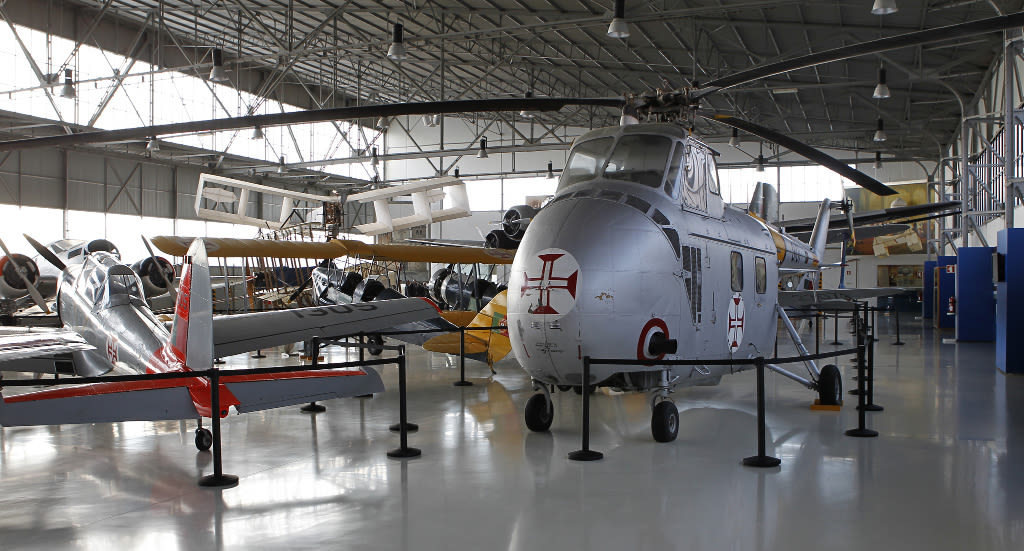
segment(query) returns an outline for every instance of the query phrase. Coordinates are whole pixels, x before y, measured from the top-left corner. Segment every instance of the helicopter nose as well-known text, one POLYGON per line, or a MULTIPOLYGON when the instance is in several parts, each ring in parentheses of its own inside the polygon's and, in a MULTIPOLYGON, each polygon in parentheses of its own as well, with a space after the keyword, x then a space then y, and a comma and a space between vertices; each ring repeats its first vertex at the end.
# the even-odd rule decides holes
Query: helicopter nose
MULTIPOLYGON (((545 207, 530 224, 518 250, 510 277, 508 307, 510 337, 514 352, 521 365, 536 379, 559 384, 581 384, 582 357, 654 359, 673 352, 680 315, 678 241, 673 241, 662 225, 654 223, 648 211, 629 204, 592 198, 562 200, 545 207)), ((623 369, 613 366, 592 366, 592 383, 623 369)))

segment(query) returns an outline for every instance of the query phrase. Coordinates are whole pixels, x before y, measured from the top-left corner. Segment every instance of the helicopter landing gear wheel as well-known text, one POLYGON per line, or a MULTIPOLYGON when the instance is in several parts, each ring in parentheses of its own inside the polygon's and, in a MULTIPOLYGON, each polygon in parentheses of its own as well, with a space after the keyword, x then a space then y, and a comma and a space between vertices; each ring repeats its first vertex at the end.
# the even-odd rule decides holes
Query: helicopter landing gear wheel
POLYGON ((547 432, 553 422, 553 409, 546 394, 535 394, 530 398, 526 404, 524 412, 525 420, 527 427, 534 432, 547 432))
POLYGON ((652 414, 651 427, 653 438, 658 442, 671 442, 675 440, 678 434, 679 422, 678 410, 673 402, 665 400, 655 404, 652 414))
POLYGON ((838 367, 832 364, 823 366, 818 380, 819 404, 824 405, 840 405, 842 400, 843 393, 841 376, 838 367))
POLYGON ((571 390, 573 387, 570 385, 556 385, 557 389, 562 392, 566 392, 571 390))
POLYGON ((213 441, 213 437, 210 430, 202 427, 196 428, 195 441, 196 448, 200 451, 207 451, 211 448, 213 441))

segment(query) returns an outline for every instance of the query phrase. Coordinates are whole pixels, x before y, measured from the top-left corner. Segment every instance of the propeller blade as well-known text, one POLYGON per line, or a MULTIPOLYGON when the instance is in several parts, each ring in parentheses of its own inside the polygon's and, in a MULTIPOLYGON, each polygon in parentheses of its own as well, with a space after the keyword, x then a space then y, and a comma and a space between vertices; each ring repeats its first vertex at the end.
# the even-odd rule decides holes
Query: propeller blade
POLYGON ((35 250, 41 256, 49 262, 60 271, 64 271, 66 269, 66 265, 50 250, 26 234, 23 234, 24 237, 35 250))
POLYGON ((239 129, 259 126, 264 128, 272 126, 364 118, 391 117, 407 115, 510 111, 553 111, 569 105, 621 107, 626 101, 621 98, 558 98, 532 97, 442 101, 415 103, 399 103, 346 107, 224 118, 104 131, 86 132, 0 142, 0 151, 41 147, 61 147, 84 144, 141 140, 164 135, 239 129))
POLYGON ((10 252, 4 242, 0 238, 0 248, 4 253, 15 268, 15 270, 26 285, 26 289, 33 300, 46 314, 52 313, 41 294, 29 280, 24 271, 10 252))
POLYGON ((693 94, 693 99, 698 99, 720 90, 729 88, 774 75, 830 62, 933 42, 951 40, 1024 26, 1024 11, 1012 14, 912 32, 823 51, 742 71, 708 82, 693 94))
POLYGON ((177 299, 177 292, 173 287, 172 282, 168 280, 148 240, 144 236, 140 236, 154 265, 166 287, 173 301, 176 303, 177 299))
POLYGON ((815 148, 778 132, 745 120, 726 115, 701 115, 703 118, 721 123, 741 130, 777 144, 790 150, 835 172, 874 193, 878 195, 894 195, 898 192, 860 171, 855 169, 815 148))

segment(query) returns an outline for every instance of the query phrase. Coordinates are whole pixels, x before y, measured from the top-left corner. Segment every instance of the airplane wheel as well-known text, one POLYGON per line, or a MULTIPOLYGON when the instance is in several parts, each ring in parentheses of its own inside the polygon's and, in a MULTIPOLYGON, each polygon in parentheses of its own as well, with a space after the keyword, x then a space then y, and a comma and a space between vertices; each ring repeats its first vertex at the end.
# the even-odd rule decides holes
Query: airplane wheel
MULTIPOLYGON (((573 391, 578 395, 582 396, 583 392, 582 387, 582 385, 577 385, 572 387, 573 391)), ((596 385, 591 385, 589 388, 589 393, 593 395, 596 390, 596 385)))
POLYGON ((367 336, 367 344, 370 346, 366 349, 371 355, 378 356, 383 353, 384 338, 380 335, 375 334, 367 336))
POLYGON ((823 366, 818 382, 819 402, 822 405, 840 405, 843 395, 841 375, 837 366, 832 364, 823 366))
POLYGON ((196 429, 195 444, 199 451, 207 451, 211 448, 213 441, 213 437, 211 431, 203 427, 196 429))
POLYGON ((559 391, 563 392, 567 392, 573 388, 571 385, 556 385, 559 391))
POLYGON ((534 432, 546 432, 550 427, 553 420, 553 409, 549 406, 547 398, 544 394, 535 394, 530 398, 526 404, 524 413, 527 427, 534 432))
POLYGON ((670 442, 675 440, 678 434, 679 422, 678 411, 674 403, 666 400, 656 404, 653 410, 651 425, 652 435, 657 442, 670 442))

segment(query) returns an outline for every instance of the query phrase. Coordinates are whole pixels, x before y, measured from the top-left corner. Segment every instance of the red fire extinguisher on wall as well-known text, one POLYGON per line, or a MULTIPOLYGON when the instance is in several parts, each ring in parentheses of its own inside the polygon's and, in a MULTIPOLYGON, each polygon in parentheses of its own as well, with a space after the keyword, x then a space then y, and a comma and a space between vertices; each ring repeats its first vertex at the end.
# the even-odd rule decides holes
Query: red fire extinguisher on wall
POLYGON ((947 314, 950 315, 954 315, 956 311, 955 308, 955 302, 956 300, 954 296, 950 296, 948 300, 947 310, 947 314))

